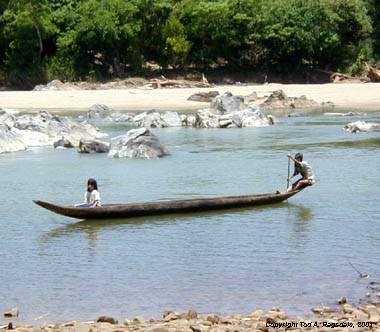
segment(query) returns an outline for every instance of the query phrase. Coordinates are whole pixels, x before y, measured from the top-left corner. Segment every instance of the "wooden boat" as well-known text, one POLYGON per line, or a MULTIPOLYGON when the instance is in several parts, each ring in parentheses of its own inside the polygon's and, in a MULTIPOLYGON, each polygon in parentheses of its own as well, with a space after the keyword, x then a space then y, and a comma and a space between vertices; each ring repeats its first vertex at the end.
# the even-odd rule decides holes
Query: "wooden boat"
POLYGON ((194 213, 200 211, 217 210, 255 206, 279 203, 297 194, 300 190, 287 193, 273 193, 257 195, 231 196, 211 198, 153 202, 122 204, 111 204, 100 207, 92 208, 79 208, 72 206, 61 206, 41 201, 33 201, 38 205, 55 213, 65 216, 84 220, 93 219, 101 219, 126 218, 142 216, 171 214, 176 213, 194 213))

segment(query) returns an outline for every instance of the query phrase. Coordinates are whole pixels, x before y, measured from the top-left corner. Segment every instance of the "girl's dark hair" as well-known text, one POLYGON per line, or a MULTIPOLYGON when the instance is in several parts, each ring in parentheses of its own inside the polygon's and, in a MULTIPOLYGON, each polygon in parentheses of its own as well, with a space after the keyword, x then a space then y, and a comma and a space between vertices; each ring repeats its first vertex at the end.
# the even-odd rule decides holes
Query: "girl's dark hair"
POLYGON ((92 185, 96 191, 97 189, 98 191, 97 181, 95 179, 91 178, 89 179, 87 184, 90 185, 92 185))
POLYGON ((295 159, 298 160, 303 161, 303 154, 299 152, 297 154, 296 152, 295 159))

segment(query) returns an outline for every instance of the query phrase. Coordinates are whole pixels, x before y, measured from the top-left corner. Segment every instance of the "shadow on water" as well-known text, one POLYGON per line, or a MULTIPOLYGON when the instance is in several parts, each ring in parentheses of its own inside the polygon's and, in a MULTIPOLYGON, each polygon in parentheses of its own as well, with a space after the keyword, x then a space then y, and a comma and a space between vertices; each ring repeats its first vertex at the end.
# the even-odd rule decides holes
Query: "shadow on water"
POLYGON ((229 216, 232 214, 240 214, 259 213, 271 209, 288 209, 296 211, 295 215, 296 217, 295 221, 300 222, 310 221, 313 217, 312 209, 286 202, 280 203, 248 208, 239 208, 215 211, 204 211, 193 214, 174 214, 158 216, 148 216, 136 217, 125 219, 86 220, 81 220, 81 221, 56 228, 41 236, 41 242, 48 242, 53 239, 73 235, 79 233, 84 233, 88 235, 89 240, 96 240, 99 232, 106 229, 114 229, 123 226, 131 229, 145 225, 151 225, 161 226, 168 223, 175 223, 192 221, 196 223, 201 222, 208 218, 219 215, 228 214, 229 216))

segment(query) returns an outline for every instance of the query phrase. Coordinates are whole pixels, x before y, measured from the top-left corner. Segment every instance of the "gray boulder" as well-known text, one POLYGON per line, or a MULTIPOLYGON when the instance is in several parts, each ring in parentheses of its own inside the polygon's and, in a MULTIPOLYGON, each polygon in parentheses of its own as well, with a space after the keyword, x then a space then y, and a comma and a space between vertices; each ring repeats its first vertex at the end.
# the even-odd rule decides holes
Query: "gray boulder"
POLYGON ((113 139, 112 138, 111 149, 109 153, 109 157, 116 158, 125 158, 148 159, 156 159, 168 155, 169 153, 165 147, 159 142, 159 139, 146 128, 140 128, 138 129, 133 129, 128 131, 126 135, 122 135, 113 139))
POLYGON ((227 113, 223 114, 216 114, 212 112, 208 109, 198 111, 195 116, 195 122, 192 126, 199 128, 230 128, 257 127, 263 127, 268 126, 274 124, 274 119, 265 115, 265 114, 258 109, 250 106, 242 110, 227 113))
POLYGON ((211 103, 210 108, 220 113, 220 114, 224 114, 242 110, 246 107, 244 103, 244 98, 241 96, 234 96, 231 92, 227 92, 222 95, 218 96, 213 99, 211 103))
POLYGON ((283 90, 277 90, 272 93, 269 96, 264 102, 259 105, 261 109, 267 110, 278 109, 302 109, 315 108, 322 107, 322 105, 313 100, 309 99, 305 96, 297 97, 288 97, 283 90))
POLYGON ((133 119, 133 124, 139 127, 155 128, 178 127, 182 127, 182 118, 178 113, 174 112, 170 112, 160 113, 154 110, 145 112, 135 115, 133 119))
POLYGON ((130 113, 114 112, 111 108, 106 105, 102 104, 94 104, 90 108, 86 114, 86 118, 91 122, 103 122, 101 123, 107 122, 124 123, 133 122, 133 117, 134 119, 135 114, 130 113))
POLYGON ((100 132, 93 126, 87 123, 79 123, 67 117, 56 116, 46 112, 40 112, 37 114, 31 114, 19 115, 0 112, 1 139, 3 148, 0 150, 3 152, 24 150, 29 147, 34 147, 51 146, 56 145, 57 147, 63 143, 58 142, 63 138, 69 142, 74 146, 78 146, 81 139, 96 139, 107 136, 100 132), (10 143, 13 139, 14 144, 10 143))
POLYGON ((181 127, 182 125, 182 119, 180 115, 176 112, 166 112, 162 114, 161 113, 161 118, 163 121, 163 126, 166 127, 181 127))
POLYGON ((191 115, 187 115, 184 121, 184 124, 182 125, 189 127, 195 127, 196 125, 197 118, 196 117, 194 114, 189 114, 191 115))
POLYGON ((71 142, 74 146, 78 146, 81 139, 97 139, 105 136, 106 135, 100 132, 93 126, 87 123, 79 123, 67 117, 56 116, 44 111, 42 111, 36 115, 32 114, 28 114, 17 117, 14 126, 16 129, 20 130, 20 135, 23 136, 28 146, 44 146, 51 145, 60 138, 64 137, 71 142))
POLYGON ((0 125, 0 154, 3 153, 15 152, 25 150, 27 149, 27 147, 18 134, 11 129, 6 126, 2 125, 0 125))
POLYGON ((194 127, 199 128, 219 128, 219 115, 212 112, 208 109, 203 109, 205 110, 200 110, 196 113, 194 127))
POLYGON ((162 121, 160 113, 154 110, 146 112, 144 112, 136 115, 133 119, 134 124, 139 127, 158 128, 162 128, 163 126, 163 121, 162 121))
POLYGON ((111 114, 112 121, 116 123, 132 123, 134 118, 135 114, 131 113, 123 113, 117 112, 111 114))
POLYGON ((38 85, 34 87, 33 91, 54 91, 67 90, 67 88, 65 88, 65 84, 59 80, 57 79, 49 82, 45 85, 38 85))
POLYGON ((110 150, 110 143, 98 140, 80 140, 78 150, 79 153, 89 154, 92 153, 108 153, 110 150))
POLYGON ((102 104, 93 104, 89 109, 87 113, 87 119, 92 120, 103 120, 108 119, 106 120, 112 121, 111 115, 112 111, 113 110, 106 105, 102 104))

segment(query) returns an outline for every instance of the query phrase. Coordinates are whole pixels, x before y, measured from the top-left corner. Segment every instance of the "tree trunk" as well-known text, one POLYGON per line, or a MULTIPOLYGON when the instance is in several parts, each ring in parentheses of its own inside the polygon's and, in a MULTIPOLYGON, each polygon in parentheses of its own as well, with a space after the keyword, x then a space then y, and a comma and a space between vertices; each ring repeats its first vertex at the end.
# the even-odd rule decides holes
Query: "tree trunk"
POLYGON ((39 44, 40 53, 40 57, 42 60, 43 49, 43 45, 42 38, 40 30, 38 23, 34 22, 36 23, 34 24, 38 38, 39 44))

